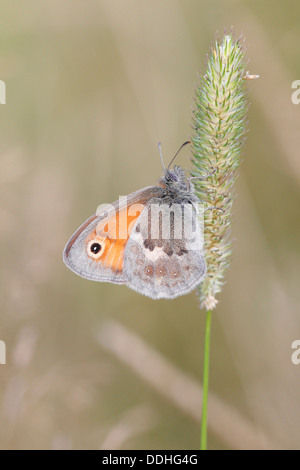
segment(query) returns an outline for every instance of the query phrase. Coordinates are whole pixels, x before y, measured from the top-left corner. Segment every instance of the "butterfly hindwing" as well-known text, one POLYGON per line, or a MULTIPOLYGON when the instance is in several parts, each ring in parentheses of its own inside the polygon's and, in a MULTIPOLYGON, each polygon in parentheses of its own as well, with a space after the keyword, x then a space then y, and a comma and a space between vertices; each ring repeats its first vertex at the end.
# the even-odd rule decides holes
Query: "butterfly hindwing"
POLYGON ((188 293, 200 283, 204 276, 206 269, 202 248, 202 235, 198 218, 188 214, 184 215, 185 227, 180 238, 174 238, 174 220, 182 222, 184 210, 182 206, 177 204, 166 207, 159 205, 158 209, 162 213, 156 224, 158 231, 158 238, 151 238, 151 212, 150 203, 148 203, 132 231, 125 249, 124 262, 124 269, 127 279, 127 285, 138 292, 154 299, 164 298, 169 299, 188 293), (163 238, 163 223, 167 227, 171 227, 170 232, 163 238), (195 235, 193 239, 187 235, 192 231, 195 235), (169 218, 173 211, 173 221, 169 218))

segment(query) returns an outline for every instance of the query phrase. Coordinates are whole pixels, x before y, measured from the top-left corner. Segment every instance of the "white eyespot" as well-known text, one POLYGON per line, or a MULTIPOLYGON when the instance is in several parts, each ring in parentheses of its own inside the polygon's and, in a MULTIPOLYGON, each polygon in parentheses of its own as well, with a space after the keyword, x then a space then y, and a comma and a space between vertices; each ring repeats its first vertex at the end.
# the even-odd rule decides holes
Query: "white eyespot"
POLYGON ((87 250, 88 256, 95 260, 99 259, 102 255, 104 251, 105 243, 103 242, 100 243, 98 239, 94 239, 90 241, 87 246, 87 250))

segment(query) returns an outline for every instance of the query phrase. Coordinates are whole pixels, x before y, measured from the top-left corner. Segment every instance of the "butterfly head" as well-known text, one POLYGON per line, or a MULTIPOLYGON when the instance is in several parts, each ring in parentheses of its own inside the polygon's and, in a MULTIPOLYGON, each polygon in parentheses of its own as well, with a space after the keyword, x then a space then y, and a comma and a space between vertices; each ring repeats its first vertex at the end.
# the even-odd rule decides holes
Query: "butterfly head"
POLYGON ((193 187, 187 179, 184 170, 179 166, 175 166, 172 170, 166 168, 163 176, 160 180, 159 184, 165 188, 165 197, 163 197, 164 200, 168 200, 173 203, 178 202, 176 203, 187 202, 193 202, 198 200, 194 193, 193 187))
POLYGON ((166 185, 171 185, 183 187, 183 186, 187 186, 186 179, 186 177, 183 169, 179 166, 174 166, 173 170, 167 169, 165 170, 163 180, 165 181, 166 185))

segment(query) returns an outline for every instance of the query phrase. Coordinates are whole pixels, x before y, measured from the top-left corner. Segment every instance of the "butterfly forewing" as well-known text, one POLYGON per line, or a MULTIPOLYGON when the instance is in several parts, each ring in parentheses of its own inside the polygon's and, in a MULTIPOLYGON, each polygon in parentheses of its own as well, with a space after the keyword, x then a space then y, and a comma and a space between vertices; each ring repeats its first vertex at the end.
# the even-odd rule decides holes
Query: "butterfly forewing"
POLYGON ((159 187, 148 187, 134 193, 129 196, 104 207, 86 221, 80 227, 71 238, 64 249, 63 258, 67 267, 77 274, 87 279, 103 282, 110 282, 120 284, 127 283, 127 277, 123 270, 124 262, 124 251, 132 230, 136 221, 139 217, 145 205, 152 197, 156 197, 163 190, 159 187))

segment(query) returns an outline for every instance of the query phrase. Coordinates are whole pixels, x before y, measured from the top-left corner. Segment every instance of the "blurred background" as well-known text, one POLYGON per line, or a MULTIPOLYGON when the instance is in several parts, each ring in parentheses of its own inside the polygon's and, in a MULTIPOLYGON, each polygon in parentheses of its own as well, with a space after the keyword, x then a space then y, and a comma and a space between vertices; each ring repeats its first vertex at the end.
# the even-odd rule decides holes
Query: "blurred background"
MULTIPOLYGON (((203 73, 206 55, 216 36, 233 27, 237 36, 242 32, 246 36, 248 70, 261 79, 249 82, 249 131, 236 190, 233 231, 234 243, 232 261, 213 321, 211 361, 209 449, 266 448, 300 448, 300 366, 291 364, 292 342, 300 337, 299 245, 300 163, 300 105, 291 104, 292 82, 299 79, 300 9, 299 1, 209 1, 71 0, 28 0, 22 9, 16 0, 2 0, 0 23, 0 79, 6 83, 6 104, 0 106, 0 174, 1 300, 0 339, 6 343, 6 365, 0 365, 0 449, 199 449, 202 364, 205 311, 199 310, 196 293, 170 301, 155 301, 139 295, 125 287, 86 281, 68 271, 62 261, 62 249, 73 232, 99 205, 156 182, 162 171, 157 145, 161 141, 166 163, 191 133, 191 110, 197 73, 203 73)), ((190 169, 189 150, 183 150, 177 162, 190 169)))

